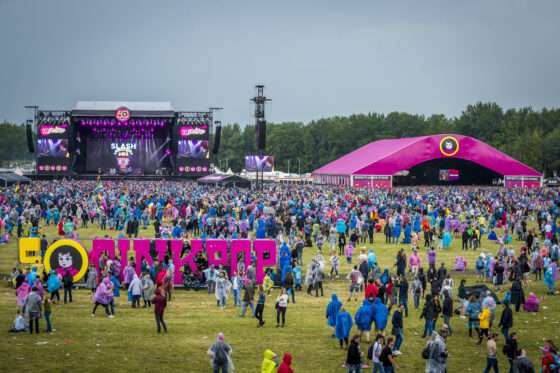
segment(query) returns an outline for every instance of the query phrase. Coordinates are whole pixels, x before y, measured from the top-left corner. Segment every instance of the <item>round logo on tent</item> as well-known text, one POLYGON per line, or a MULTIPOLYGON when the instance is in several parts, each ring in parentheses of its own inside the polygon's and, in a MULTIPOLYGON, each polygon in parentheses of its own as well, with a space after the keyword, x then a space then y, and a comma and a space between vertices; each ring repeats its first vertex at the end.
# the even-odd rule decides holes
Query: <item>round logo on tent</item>
POLYGON ((44 262, 45 270, 48 274, 52 270, 63 277, 68 271, 73 277, 73 281, 76 282, 80 280, 85 274, 88 268, 88 256, 86 251, 82 245, 78 242, 70 239, 61 239, 52 244, 47 250, 44 257, 44 262))
POLYGON ((448 157, 453 156, 457 154, 459 150, 459 142, 455 137, 451 136, 446 136, 441 139, 440 144, 440 150, 443 155, 448 157))
POLYGON ((125 122, 129 120, 130 118, 130 112, 128 108, 124 107, 121 107, 116 110, 115 117, 119 122, 125 122))

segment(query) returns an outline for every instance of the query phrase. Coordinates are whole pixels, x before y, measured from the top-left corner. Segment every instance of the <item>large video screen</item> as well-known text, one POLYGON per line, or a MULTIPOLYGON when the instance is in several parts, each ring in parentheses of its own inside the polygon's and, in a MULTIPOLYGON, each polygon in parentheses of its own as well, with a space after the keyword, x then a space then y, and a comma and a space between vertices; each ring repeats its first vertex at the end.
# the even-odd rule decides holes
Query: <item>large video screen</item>
POLYGON ((459 170, 455 169, 440 169, 439 172, 439 180, 442 181, 458 181, 459 179, 459 170))
POLYGON ((177 158, 188 158, 203 159, 208 158, 208 150, 209 144, 208 140, 178 140, 178 147, 177 158))
POLYGON ((255 171, 264 172, 269 172, 273 171, 274 167, 274 157, 272 156, 247 155, 245 158, 245 167, 246 171, 251 172, 257 172, 255 171))
POLYGON ((39 138, 37 141, 37 152, 39 157, 55 157, 59 158, 68 156, 68 139, 44 138, 39 138))
POLYGON ((159 167, 165 167, 170 151, 164 139, 156 138, 151 139, 122 141, 111 139, 87 139, 87 154, 86 167, 88 171, 95 172, 99 169, 105 171, 113 169, 120 172, 135 172, 140 171, 146 173, 154 173, 159 167))

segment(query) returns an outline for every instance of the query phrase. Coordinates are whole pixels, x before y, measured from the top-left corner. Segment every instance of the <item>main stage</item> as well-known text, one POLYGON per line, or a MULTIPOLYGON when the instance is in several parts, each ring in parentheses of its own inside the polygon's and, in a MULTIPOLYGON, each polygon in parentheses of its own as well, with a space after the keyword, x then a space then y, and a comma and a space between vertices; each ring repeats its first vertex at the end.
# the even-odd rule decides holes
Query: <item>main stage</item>
POLYGON ((210 137, 213 125, 213 111, 176 111, 169 102, 78 102, 73 110, 37 110, 34 121, 37 131, 36 147, 37 151, 35 179, 47 179, 65 177, 87 180, 100 177, 106 180, 157 180, 175 178, 196 178, 210 174, 213 170, 210 160, 210 137))

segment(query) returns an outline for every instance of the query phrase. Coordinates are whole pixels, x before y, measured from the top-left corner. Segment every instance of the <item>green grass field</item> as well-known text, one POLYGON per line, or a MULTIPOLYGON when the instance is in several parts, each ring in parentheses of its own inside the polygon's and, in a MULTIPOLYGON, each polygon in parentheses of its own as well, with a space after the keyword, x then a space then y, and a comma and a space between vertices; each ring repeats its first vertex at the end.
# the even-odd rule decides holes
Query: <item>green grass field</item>
MULTIPOLYGON (((296 294, 297 304, 289 304, 286 328, 275 328, 274 300, 278 291, 274 291, 268 300, 265 309, 265 328, 256 328, 256 320, 247 317, 243 319, 238 316, 238 309, 230 305, 224 310, 217 309, 214 295, 177 289, 166 311, 166 320, 170 332, 166 335, 157 335, 152 310, 132 309, 126 300, 126 291, 117 302, 117 316, 113 319, 106 318, 101 309, 95 318, 91 316, 91 296, 87 290, 76 290, 72 305, 53 305, 53 327, 57 330, 51 335, 44 333, 37 335, 7 333, 15 314, 16 306, 14 292, 5 285, 0 289, 0 325, 6 332, 0 340, 0 372, 32 371, 37 372, 122 372, 159 371, 211 372, 211 367, 206 352, 215 339, 217 333, 222 331, 233 348, 233 358, 237 372, 260 372, 263 351, 268 347, 278 354, 289 351, 293 356, 293 367, 296 372, 343 372, 345 353, 331 335, 324 316, 325 308, 333 291, 346 300, 347 281, 325 282, 325 296, 321 298, 310 297, 300 292, 296 294)), ((540 366, 540 353, 538 349, 544 339, 551 338, 560 345, 560 296, 543 298, 541 312, 534 314, 522 312, 514 314, 514 329, 520 336, 520 346, 526 349, 535 366, 540 366)), ((452 320, 454 335, 448 339, 448 372, 482 372, 485 365, 486 346, 476 346, 476 339, 468 339, 465 320, 455 316, 452 320)), ((401 350, 403 354, 397 359, 401 372, 413 372, 425 368, 420 354, 426 342, 420 337, 423 326, 419 311, 412 308, 410 314, 405 320, 405 340, 401 350)), ((365 247, 375 249, 382 267, 392 267, 396 253, 403 245, 385 245, 383 235, 376 235, 375 243, 365 247)), ((17 258, 16 243, 0 246, 0 273, 9 273, 17 258)), ((460 253, 460 241, 454 240, 452 250, 438 253, 438 262, 444 261, 449 269, 453 264, 455 256, 460 253)), ((532 282, 526 292, 533 291, 541 297, 544 293, 544 285, 540 282, 532 282)), ((463 276, 469 285, 476 283, 475 276, 452 273, 457 285, 463 276)), ((504 342, 501 338, 498 343, 500 369, 505 370, 507 363, 500 351, 504 342)), ((497 245, 483 240, 483 250, 495 253, 497 245)), ((92 237, 99 234, 95 229, 80 230, 81 237, 92 237)), ((466 254, 471 270, 478 253, 470 251, 466 254)), ((352 301, 346 306, 353 315, 359 302, 352 301)), ((342 273, 347 273, 350 267, 343 260, 342 273)), ((315 250, 306 249, 306 260, 310 258, 315 250)), ((421 250, 422 259, 425 264, 425 251, 421 250)), ((361 349, 366 352, 367 346, 364 342, 361 349)), ((501 306, 498 306, 497 318, 501 313, 501 306)), ((150 236, 151 232, 143 231, 144 236, 150 236)), ((513 241, 517 249, 521 243, 513 241)), ((54 236, 54 229, 47 231, 54 236)), ((232 304, 231 296, 227 301, 232 304)))

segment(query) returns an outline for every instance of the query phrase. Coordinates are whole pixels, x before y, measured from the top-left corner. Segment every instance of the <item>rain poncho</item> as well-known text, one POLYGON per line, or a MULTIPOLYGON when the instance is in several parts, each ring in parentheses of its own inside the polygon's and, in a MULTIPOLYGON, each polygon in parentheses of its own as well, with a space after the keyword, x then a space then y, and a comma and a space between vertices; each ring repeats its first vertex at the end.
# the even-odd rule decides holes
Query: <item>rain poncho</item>
POLYGON ((263 360, 261 368, 261 373, 275 373, 277 370, 276 354, 272 351, 268 349, 264 351, 263 356, 263 360))
POLYGON ((338 298, 336 294, 332 294, 331 302, 327 305, 326 312, 327 322, 329 326, 334 327, 336 324, 336 318, 341 307, 342 307, 342 303, 338 300, 338 298))
POLYGON ((345 309, 337 314, 336 318, 335 335, 337 339, 341 339, 348 338, 353 325, 352 317, 345 309))
POLYGON ((364 300, 361 306, 356 313, 354 319, 357 326, 359 330, 364 331, 371 331, 371 324, 373 320, 373 306, 368 300, 364 300))
POLYGON ((382 303, 380 298, 376 298, 373 305, 373 318, 375 325, 376 330, 384 330, 387 324, 388 318, 388 309, 384 303, 382 303))
POLYGON ((47 281, 47 289, 49 293, 51 293, 61 288, 61 282, 59 277, 54 270, 51 270, 47 281))

